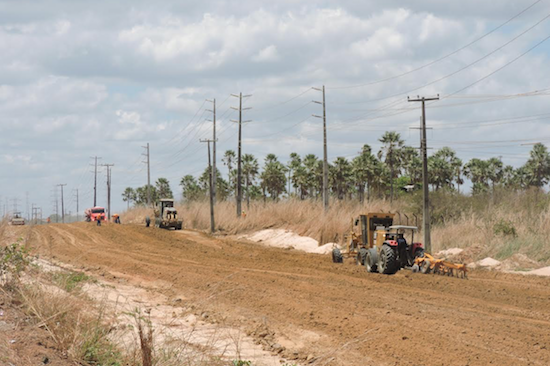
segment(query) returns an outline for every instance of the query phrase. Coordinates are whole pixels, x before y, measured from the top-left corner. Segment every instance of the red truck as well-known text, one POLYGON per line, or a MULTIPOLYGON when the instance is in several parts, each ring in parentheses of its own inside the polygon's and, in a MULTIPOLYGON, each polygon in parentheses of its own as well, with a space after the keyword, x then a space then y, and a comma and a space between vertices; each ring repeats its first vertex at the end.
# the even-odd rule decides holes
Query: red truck
POLYGON ((96 206, 96 207, 86 209, 85 212, 86 221, 89 222, 97 221, 98 220, 105 221, 106 217, 105 210, 103 207, 96 206))

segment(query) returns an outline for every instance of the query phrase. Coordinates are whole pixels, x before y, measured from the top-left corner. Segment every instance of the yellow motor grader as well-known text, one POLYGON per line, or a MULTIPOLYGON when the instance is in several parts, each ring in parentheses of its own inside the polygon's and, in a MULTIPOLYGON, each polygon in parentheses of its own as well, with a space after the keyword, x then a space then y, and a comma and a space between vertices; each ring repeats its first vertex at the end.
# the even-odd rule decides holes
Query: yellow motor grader
POLYGON ((357 265, 364 265, 368 272, 377 272, 385 274, 394 274, 402 268, 411 268, 413 272, 451 274, 461 274, 465 276, 466 270, 465 265, 456 264, 435 258, 424 252, 423 244, 414 240, 414 235, 418 230, 416 226, 398 225, 393 224, 395 213, 368 213, 361 215, 352 221, 350 233, 347 237, 349 244, 347 249, 343 254, 338 247, 332 250, 332 258, 334 263, 342 263, 345 256, 355 259, 357 265), (354 230, 354 226, 360 226, 360 234, 354 230))

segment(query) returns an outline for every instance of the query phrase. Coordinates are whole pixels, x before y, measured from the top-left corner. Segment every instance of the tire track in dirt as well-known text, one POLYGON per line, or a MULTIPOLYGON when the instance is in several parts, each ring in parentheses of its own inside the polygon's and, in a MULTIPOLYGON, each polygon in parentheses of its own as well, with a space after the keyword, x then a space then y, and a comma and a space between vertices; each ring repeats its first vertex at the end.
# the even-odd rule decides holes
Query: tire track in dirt
MULTIPOLYGON (((403 271, 393 276, 369 275, 364 269, 348 264, 334 265, 327 256, 312 255, 228 240, 214 239, 199 233, 178 233, 128 225, 105 225, 100 228, 80 223, 61 227, 78 241, 73 246, 70 238, 58 240, 55 254, 60 260, 87 267, 101 266, 103 270, 124 273, 129 279, 170 282, 171 287, 164 290, 169 297, 183 294, 192 302, 202 302, 212 311, 228 317, 227 321, 252 326, 256 320, 265 323, 282 335, 289 329, 303 329, 319 335, 321 340, 308 343, 296 351, 300 354, 330 355, 327 365, 382 364, 405 365, 466 365, 484 365, 490 362, 501 365, 550 364, 548 324, 550 319, 550 281, 546 279, 473 271, 470 281, 438 276, 413 275, 403 271), (83 256, 78 247, 88 251, 83 256), (367 331, 365 338, 358 338, 367 331)), ((46 226, 37 229, 43 237, 66 235, 46 226)))

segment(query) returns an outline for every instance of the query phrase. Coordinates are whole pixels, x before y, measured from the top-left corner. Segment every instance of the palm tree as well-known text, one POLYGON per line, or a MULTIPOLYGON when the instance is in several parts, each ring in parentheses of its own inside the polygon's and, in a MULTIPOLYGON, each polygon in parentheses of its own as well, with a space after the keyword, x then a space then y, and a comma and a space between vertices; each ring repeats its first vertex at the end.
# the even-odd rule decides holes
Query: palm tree
POLYGON ((246 193, 247 203, 247 210, 250 206, 250 190, 249 190, 251 182, 253 182, 256 176, 259 172, 259 165, 257 159, 251 154, 244 154, 242 160, 243 165, 242 166, 242 170, 245 180, 246 193))
POLYGON ((300 167, 302 162, 300 156, 296 153, 294 152, 290 154, 290 160, 288 164, 287 165, 289 177, 288 182, 288 193, 290 196, 290 192, 291 180, 295 189, 295 194, 297 189, 294 178, 292 174, 294 172, 300 167))
POLYGON ((305 169, 306 178, 307 184, 307 190, 310 197, 316 196, 318 197, 320 193, 322 185, 322 162, 313 154, 309 154, 304 157, 303 162, 305 169), (321 173, 319 176, 319 164, 321 164, 321 173))
POLYGON ((547 184, 549 180, 550 176, 550 155, 546 146, 540 143, 536 143, 530 153, 530 157, 527 162, 525 166, 528 173, 530 177, 530 185, 540 188, 547 184))
POLYGON ((490 158, 487 162, 488 166, 488 179, 491 180, 492 188, 492 192, 494 196, 495 190, 495 185, 499 183, 502 179, 503 175, 503 164, 500 158, 498 158, 492 157, 494 158, 490 158))
POLYGON ((232 150, 227 150, 224 154, 222 161, 228 168, 228 180, 230 184, 231 189, 234 189, 236 181, 232 174, 233 170, 233 165, 235 161, 236 157, 235 152, 232 150))
POLYGON ((352 169, 350 164, 348 160, 343 157, 338 157, 335 161, 331 168, 330 172, 331 178, 331 185, 333 190, 336 194, 338 199, 342 200, 348 192, 350 188, 351 179, 352 175, 352 169))
POLYGON ((268 154, 265 159, 265 163, 263 171, 260 176, 261 180, 261 184, 262 190, 264 194, 264 200, 268 192, 270 196, 275 201, 281 194, 285 192, 286 180, 286 167, 282 163, 278 161, 277 157, 273 154, 268 154))
POLYGON ((365 144, 362 148, 360 155, 353 159, 352 164, 351 162, 353 181, 357 191, 360 203, 364 202, 365 185, 367 185, 367 195, 370 199, 370 188, 376 172, 375 171, 377 162, 376 158, 372 153, 371 147, 369 145, 365 144))
POLYGON ((379 140, 383 145, 378 154, 381 161, 384 156, 384 161, 390 168, 390 183, 391 187, 390 192, 390 201, 393 201, 393 191, 394 181, 396 169, 399 169, 400 155, 400 148, 404 145, 404 141, 401 139, 400 134, 396 132, 389 131, 384 133, 384 134, 379 140))
POLYGON ((444 147, 428 158, 429 170, 429 180, 436 190, 444 187, 453 188, 453 183, 456 179, 458 185, 463 183, 460 177, 462 169, 462 162, 456 155, 455 151, 448 147, 444 147))
POLYGON ((188 201, 188 202, 196 200, 202 197, 205 191, 200 187, 195 178, 191 175, 187 175, 182 178, 180 182, 180 186, 182 187, 182 191, 184 200, 188 201))
POLYGON ((403 173, 409 177, 410 184, 415 184, 420 182, 422 174, 422 161, 419 155, 418 150, 412 147, 406 146, 401 149, 401 168, 403 169, 403 173))
POLYGON ((489 184, 488 182, 489 178, 489 162, 476 158, 472 158, 464 167, 464 173, 472 182, 472 192, 475 194, 481 193, 487 191, 489 184))
POLYGON ((156 186, 158 193, 159 198, 173 198, 173 194, 170 187, 169 182, 166 178, 158 178, 156 182, 156 186))
POLYGON ((135 201, 136 199, 136 193, 134 189, 128 186, 122 194, 123 200, 125 202, 127 202, 127 209, 129 209, 130 202, 135 201))

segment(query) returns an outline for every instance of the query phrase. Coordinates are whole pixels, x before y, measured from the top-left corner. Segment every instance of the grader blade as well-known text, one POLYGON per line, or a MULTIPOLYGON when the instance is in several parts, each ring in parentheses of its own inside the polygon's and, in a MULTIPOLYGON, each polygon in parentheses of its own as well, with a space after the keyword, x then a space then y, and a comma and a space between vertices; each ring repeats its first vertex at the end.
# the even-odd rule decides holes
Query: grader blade
POLYGON ((426 252, 423 257, 417 257, 415 260, 415 264, 420 268, 420 272, 426 274, 431 273, 443 275, 452 276, 460 278, 467 278, 467 269, 465 264, 458 264, 441 259, 437 259, 432 256, 426 252))

